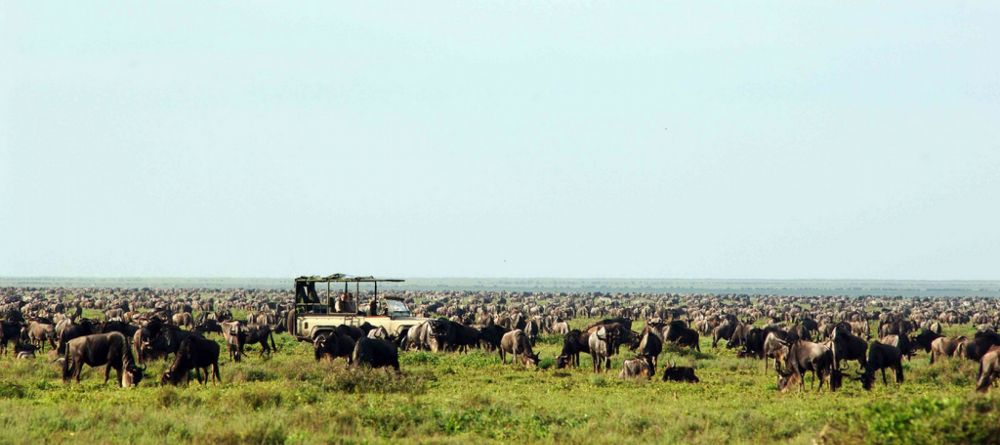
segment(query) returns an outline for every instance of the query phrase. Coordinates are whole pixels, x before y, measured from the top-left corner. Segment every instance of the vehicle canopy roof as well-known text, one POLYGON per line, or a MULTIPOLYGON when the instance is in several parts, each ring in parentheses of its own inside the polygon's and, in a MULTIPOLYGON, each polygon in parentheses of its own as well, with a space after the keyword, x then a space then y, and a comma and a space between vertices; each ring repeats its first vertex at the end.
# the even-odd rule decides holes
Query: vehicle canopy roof
POLYGON ((379 278, 371 276, 352 276, 340 273, 336 273, 331 275, 325 276, 314 275, 312 276, 301 276, 295 279, 295 283, 328 283, 332 282, 343 283, 365 283, 388 282, 403 282, 406 280, 395 278, 379 278))

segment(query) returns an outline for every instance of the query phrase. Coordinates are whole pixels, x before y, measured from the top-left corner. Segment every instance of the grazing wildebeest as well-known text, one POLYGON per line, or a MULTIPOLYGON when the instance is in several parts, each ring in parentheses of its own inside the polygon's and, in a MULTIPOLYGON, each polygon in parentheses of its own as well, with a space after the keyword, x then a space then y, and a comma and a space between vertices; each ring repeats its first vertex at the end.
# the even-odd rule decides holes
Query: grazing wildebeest
POLYGON ((521 361, 525 366, 530 367, 537 366, 539 360, 538 355, 533 353, 530 341, 527 336, 521 329, 516 329, 506 333, 502 338, 499 349, 502 362, 506 365, 506 354, 513 354, 512 364, 521 361))
POLYGON ((652 366, 648 358, 642 357, 637 357, 639 358, 628 359, 623 362, 623 365, 618 377, 623 379, 626 378, 635 378, 640 377, 651 378, 653 374, 652 366))
POLYGON ((452 325, 451 329, 452 333, 451 349, 466 353, 469 349, 478 347, 480 342, 481 336, 480 331, 473 327, 464 325, 460 323, 449 321, 452 325))
POLYGON ((355 342, 350 336, 337 334, 335 331, 325 335, 317 335, 314 341, 314 349, 315 359, 318 361, 325 357, 331 360, 340 357, 347 359, 348 364, 352 363, 352 354, 355 347, 355 342))
POLYGON ((960 336, 958 337, 940 337, 936 338, 931 342, 930 355, 930 362, 932 365, 935 361, 936 357, 949 357, 953 356, 960 345, 962 343, 966 340, 965 336, 960 336))
MULTIPOLYGON (((834 363, 832 349, 823 345, 803 340, 797 340, 796 342, 788 345, 789 350, 786 356, 784 369, 778 372, 779 376, 778 387, 782 392, 787 391, 791 385, 798 381, 800 388, 804 390, 804 374, 812 370, 815 377, 814 381, 819 381, 818 389, 822 388, 826 376, 831 374, 834 369, 834 363)), ((831 391, 836 388, 831 384, 831 391)))
POLYGON ((834 328, 832 336, 832 348, 834 368, 841 369, 840 362, 854 360, 858 361, 859 365, 859 369, 863 369, 866 361, 866 356, 868 345, 866 341, 860 337, 850 332, 847 327, 847 323, 842 322, 834 328))
POLYGON ((398 373, 400 370, 397 347, 392 341, 364 337, 358 340, 353 350, 352 359, 353 366, 361 366, 374 368, 387 367, 391 367, 398 373))
POLYGON ((205 339, 198 335, 190 335, 182 341, 174 358, 174 362, 161 378, 161 384, 170 383, 176 385, 189 378, 189 373, 193 369, 199 382, 207 384, 210 377, 209 367, 212 367, 212 375, 217 383, 221 381, 218 362, 220 353, 220 346, 214 341, 205 339), (201 375, 202 370, 204 374, 204 381, 201 375))
POLYGON ((902 358, 902 353, 899 348, 876 341, 871 344, 869 350, 864 372, 859 377, 865 390, 870 390, 874 383, 876 371, 881 371, 883 383, 887 384, 885 369, 890 367, 894 371, 897 383, 902 383, 904 380, 903 370, 901 362, 902 358))
POLYGON ((980 365, 978 373, 977 384, 976 390, 980 392, 987 392, 994 378, 1000 378, 1000 346, 992 346, 987 352, 983 354, 980 360, 980 365))
POLYGON ((939 335, 941 334, 925 329, 918 334, 918 335, 914 337, 914 341, 920 348, 929 353, 931 350, 931 346, 934 340, 943 336, 939 335))
POLYGON ((668 362, 663 369, 662 381, 673 381, 693 383, 697 383, 700 381, 695 374, 695 369, 691 367, 678 367, 668 362))
POLYGON ((618 341, 617 337, 618 333, 618 329, 610 329, 606 326, 599 326, 597 330, 590 335, 588 341, 588 348, 592 358, 593 368, 595 373, 601 373, 602 367, 606 371, 611 369, 611 357, 614 353, 614 346, 618 341))
POLYGON ((19 321, 4 321, 0 321, 0 355, 6 355, 7 345, 12 342, 16 346, 19 342, 23 326, 19 321))
POLYGON ((136 366, 126 338, 121 333, 114 332, 101 334, 93 334, 74 338, 68 341, 66 347, 66 356, 63 362, 63 380, 68 382, 73 377, 79 382, 82 368, 84 364, 94 367, 106 365, 104 383, 106 384, 109 378, 111 369, 115 370, 122 387, 130 387, 139 384, 142 378, 144 369, 136 366))
POLYGON ((564 335, 563 340, 563 348, 556 360, 556 365, 557 369, 562 369, 570 366, 579 367, 580 355, 583 352, 589 353, 589 347, 588 340, 589 334, 584 333, 579 330, 574 329, 564 335))

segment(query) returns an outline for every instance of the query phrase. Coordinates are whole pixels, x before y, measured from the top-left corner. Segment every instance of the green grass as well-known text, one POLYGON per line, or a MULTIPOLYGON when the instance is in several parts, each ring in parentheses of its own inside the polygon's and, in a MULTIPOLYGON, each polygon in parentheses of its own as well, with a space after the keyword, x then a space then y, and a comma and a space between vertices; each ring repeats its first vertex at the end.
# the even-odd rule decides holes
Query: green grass
MULTIPOLYGON (((140 387, 128 390, 101 384, 103 369, 86 369, 82 385, 63 385, 57 368, 44 356, 32 361, 0 360, 0 443, 154 443, 273 444, 438 442, 443 443, 538 442, 547 443, 812 443, 996 443, 1000 438, 1000 396, 973 394, 974 362, 946 361, 930 366, 924 354, 905 364, 907 381, 901 386, 882 386, 880 378, 872 392, 864 392, 854 380, 837 393, 811 391, 778 393, 773 371, 764 372, 762 361, 736 358, 734 350, 710 349, 710 339, 702 338, 702 352, 696 356, 673 348, 660 357, 684 365, 695 363, 701 384, 618 380, 616 370, 600 376, 591 374, 589 357, 582 357, 582 370, 526 369, 501 365, 497 355, 478 352, 459 354, 404 353, 402 377, 384 370, 348 370, 343 361, 315 363, 310 345, 278 335, 279 351, 269 360, 261 359, 255 350, 240 364, 222 361, 223 384, 160 387, 158 380, 167 363, 152 363, 140 387)), ((549 364, 560 348, 559 336, 544 336, 536 349, 549 364)), ((624 350, 614 361, 616 368, 631 354, 624 350)), ((954 328, 969 333, 971 326, 954 328)))

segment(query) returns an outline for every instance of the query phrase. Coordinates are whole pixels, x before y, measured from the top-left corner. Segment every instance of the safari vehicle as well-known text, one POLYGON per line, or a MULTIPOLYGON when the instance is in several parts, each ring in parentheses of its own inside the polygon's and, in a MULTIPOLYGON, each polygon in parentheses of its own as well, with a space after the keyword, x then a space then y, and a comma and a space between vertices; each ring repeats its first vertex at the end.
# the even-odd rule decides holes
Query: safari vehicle
POLYGON ((402 299, 389 297, 378 297, 378 282, 404 282, 402 279, 350 276, 338 273, 327 276, 303 276, 295 279, 295 309, 292 313, 289 328, 291 334, 301 341, 313 341, 317 336, 331 332, 339 325, 360 326, 367 323, 375 327, 384 327, 390 334, 395 335, 404 330, 429 319, 414 317, 402 299), (375 291, 360 302, 361 283, 372 283, 375 291), (317 292, 316 284, 326 284, 325 293, 317 292), (340 292, 339 283, 343 283, 343 293, 340 292), (351 283, 355 284, 353 294, 350 288, 351 283))

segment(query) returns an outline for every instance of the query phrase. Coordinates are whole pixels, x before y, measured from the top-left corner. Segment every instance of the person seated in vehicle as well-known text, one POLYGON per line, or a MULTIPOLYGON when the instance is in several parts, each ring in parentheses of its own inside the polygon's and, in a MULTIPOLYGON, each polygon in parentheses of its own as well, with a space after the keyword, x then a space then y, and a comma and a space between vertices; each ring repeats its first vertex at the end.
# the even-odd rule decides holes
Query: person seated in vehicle
POLYGON ((341 295, 336 304, 336 311, 339 313, 351 313, 356 312, 356 309, 354 303, 353 295, 349 292, 345 292, 341 294, 341 295))
POLYGON ((376 299, 372 298, 369 303, 368 311, 368 315, 373 316, 379 315, 378 314, 378 303, 376 299))

